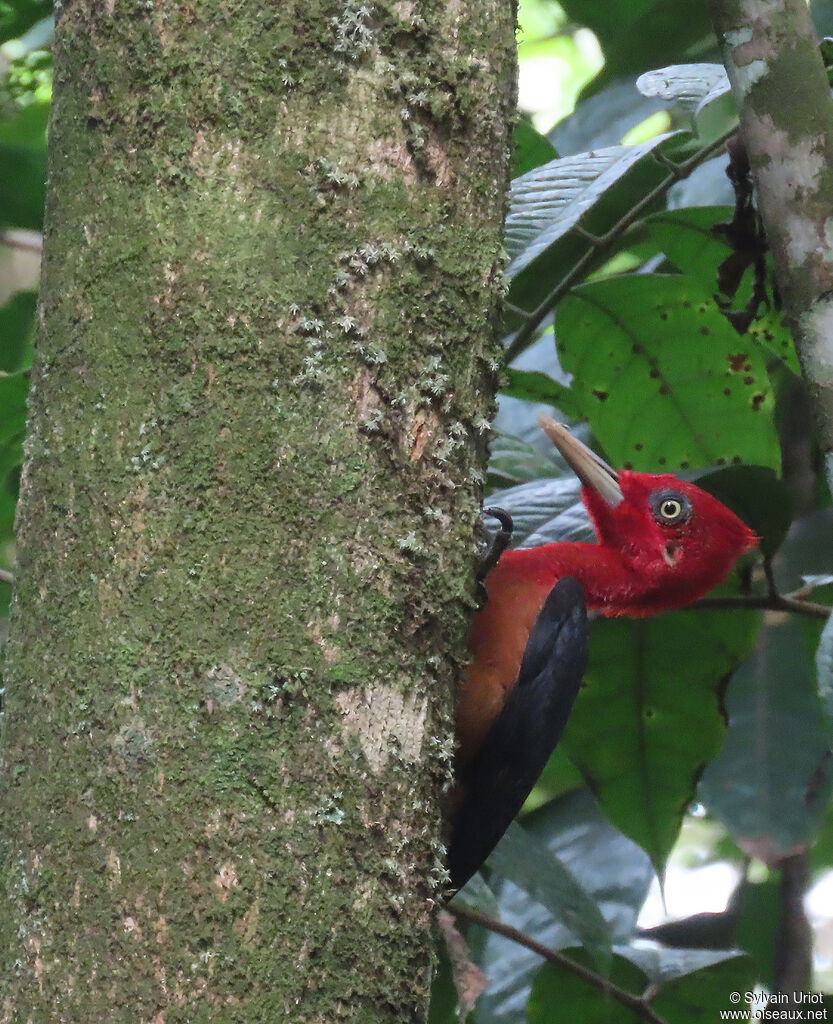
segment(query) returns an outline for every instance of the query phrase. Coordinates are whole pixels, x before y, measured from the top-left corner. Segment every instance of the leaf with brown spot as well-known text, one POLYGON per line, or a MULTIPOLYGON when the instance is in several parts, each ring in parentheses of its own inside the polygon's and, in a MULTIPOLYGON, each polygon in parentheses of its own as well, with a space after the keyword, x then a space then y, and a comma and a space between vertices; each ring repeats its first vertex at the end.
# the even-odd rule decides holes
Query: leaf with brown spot
POLYGON ((722 306, 724 314, 739 331, 766 348, 796 374, 800 372, 794 345, 789 329, 785 327, 774 296, 770 308, 766 309, 760 273, 742 275, 748 264, 736 258, 725 237, 715 230, 731 216, 731 207, 716 206, 666 211, 652 215, 643 221, 641 227, 656 246, 681 272, 695 279, 706 294, 712 295, 717 288, 725 295, 734 295, 733 305, 743 307, 734 309, 722 306))
POLYGON ((637 274, 609 278, 578 287, 560 304, 557 322, 557 342, 563 368, 574 376, 571 387, 611 463, 621 466, 630 459, 638 470, 654 471, 665 465, 701 466, 740 461, 775 468, 780 467, 780 451, 771 415, 775 400, 768 378, 765 353, 755 347, 739 352, 737 336, 710 296, 704 294, 696 281, 684 276, 637 274), (737 386, 739 372, 754 380, 755 405, 749 391, 737 386), (706 341, 699 332, 704 325, 710 333, 706 341), (608 393, 606 401, 598 401, 598 390, 608 393))
POLYGON ((558 408, 565 417, 580 418, 581 414, 571 389, 539 371, 526 371, 510 367, 506 371, 506 383, 500 388, 501 394, 529 401, 548 404, 558 408))

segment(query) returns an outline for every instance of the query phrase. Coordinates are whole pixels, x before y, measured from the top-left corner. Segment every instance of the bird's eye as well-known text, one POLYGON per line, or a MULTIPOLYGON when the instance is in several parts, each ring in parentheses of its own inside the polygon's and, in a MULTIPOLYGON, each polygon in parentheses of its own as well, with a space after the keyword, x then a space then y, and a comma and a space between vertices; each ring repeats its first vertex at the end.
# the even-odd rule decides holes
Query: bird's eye
POLYGON ((663 490, 650 495, 650 504, 654 517, 659 524, 677 524, 687 521, 691 514, 691 505, 689 500, 685 495, 675 491, 663 490))

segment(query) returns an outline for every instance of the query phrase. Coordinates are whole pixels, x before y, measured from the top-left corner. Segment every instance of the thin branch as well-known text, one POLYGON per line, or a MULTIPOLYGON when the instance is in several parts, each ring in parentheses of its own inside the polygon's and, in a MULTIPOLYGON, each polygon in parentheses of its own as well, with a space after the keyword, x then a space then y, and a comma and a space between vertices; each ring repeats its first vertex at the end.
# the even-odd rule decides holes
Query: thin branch
MULTIPOLYGON (((646 209, 669 190, 673 184, 686 177, 701 163, 724 145, 727 139, 734 133, 734 129, 725 133, 687 160, 675 166, 666 177, 613 225, 604 235, 594 239, 593 243, 568 271, 534 311, 527 314, 528 318, 506 350, 505 361, 507 365, 523 350, 549 312, 553 310, 595 258, 609 251, 631 225, 635 223, 646 209)), ((590 234, 577 224, 574 229, 585 238, 590 234)), ((664 160, 665 165, 669 165, 670 161, 664 160)))
POLYGON ((12 230, 0 232, 0 245, 11 248, 15 248, 34 253, 38 255, 42 253, 42 235, 38 232, 33 231, 12 230))
POLYGON ((830 615, 833 608, 819 603, 803 600, 812 588, 803 587, 790 594, 782 595, 778 591, 774 575, 774 569, 771 556, 767 555, 763 560, 763 569, 768 591, 766 595, 747 595, 705 598, 694 603, 693 607, 706 608, 748 608, 787 612, 813 617, 827 619, 830 615))
POLYGON ((477 910, 463 905, 458 906, 453 903, 446 908, 457 917, 471 921, 526 948, 554 964, 570 972, 592 987, 632 1010, 650 1024, 667 1024, 665 1019, 656 1014, 644 998, 633 994, 622 988, 603 976, 587 968, 561 953, 543 945, 521 931, 477 910))
POLYGON ((774 992, 788 994, 806 991, 811 985, 813 940, 812 931, 804 906, 804 899, 810 884, 809 855, 806 851, 787 857, 780 863, 779 895, 780 915, 774 953, 774 992))
POLYGON ((8 571, 9 570, 0 569, 0 582, 14 585, 15 579, 14 574, 8 571))
POLYGON ((766 554, 763 559, 763 569, 769 595, 777 597, 778 593, 774 575, 774 569, 771 557, 766 554))
POLYGON ((529 312, 514 304, 508 301, 504 300, 503 304, 504 310, 524 319, 525 320, 530 316, 529 312))
POLYGON ((590 244, 593 248, 599 248, 604 242, 603 236, 597 236, 583 228, 578 222, 569 229, 577 234, 590 244))
POLYGON ((833 486, 833 391, 830 372, 830 342, 833 319, 833 252, 825 235, 833 200, 830 176, 817 170, 833 166, 833 107, 830 102, 830 89, 808 5, 802 0, 709 0, 708 6, 739 113, 739 136, 756 186, 755 196, 773 260, 784 321, 792 331, 800 364, 817 415, 828 483, 833 486))
POLYGON ((797 599, 793 596, 775 593, 764 595, 751 595, 723 596, 702 598, 691 605, 692 608, 708 609, 713 608, 745 608, 788 612, 818 618, 827 619, 833 609, 825 605, 797 599))

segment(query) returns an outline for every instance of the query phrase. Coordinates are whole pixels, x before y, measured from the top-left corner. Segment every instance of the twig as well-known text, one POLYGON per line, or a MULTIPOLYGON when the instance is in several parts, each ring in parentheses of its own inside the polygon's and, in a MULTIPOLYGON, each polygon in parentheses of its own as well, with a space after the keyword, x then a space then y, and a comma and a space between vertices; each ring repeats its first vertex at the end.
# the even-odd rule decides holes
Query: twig
MULTIPOLYGON (((548 313, 552 310, 570 289, 577 279, 595 258, 611 248, 652 203, 663 196, 673 184, 686 177, 702 162, 723 146, 736 129, 731 129, 687 160, 678 165, 653 189, 625 214, 602 236, 594 238, 594 242, 568 271, 534 311, 527 314, 527 319, 505 351, 505 361, 507 365, 523 350, 548 313)), ((589 233, 577 225, 573 228, 585 238, 589 233)), ((671 162, 664 160, 666 166, 671 162)))
POLYGON ((0 231, 0 245, 11 248, 16 248, 38 254, 42 253, 42 237, 39 232, 29 231, 0 231))
POLYGON ((597 248, 603 244, 603 237, 597 236, 583 228, 580 223, 575 223, 570 229, 581 237, 592 246, 597 248))
POLYGON ((804 600, 812 588, 805 586, 789 594, 783 595, 778 592, 771 555, 765 555, 763 561, 763 569, 768 591, 766 595, 745 595, 705 598, 694 603, 693 607, 706 608, 746 608, 788 612, 812 617, 828 619, 833 609, 825 605, 804 600))
POLYGON ((524 319, 524 320, 530 316, 529 312, 514 304, 508 301, 504 300, 503 305, 504 309, 509 312, 524 319))
POLYGON ((812 932, 804 906, 804 898, 810 884, 809 855, 806 851, 787 857, 780 862, 779 902, 781 907, 774 953, 774 992, 789 994, 805 991, 810 987, 812 974, 812 953, 813 943, 812 932))
POLYGON ((0 569, 0 582, 14 585, 15 579, 14 574, 8 571, 9 570, 0 569))
POLYGON ((783 595, 775 593, 764 595, 746 595, 709 597, 700 599, 692 604, 692 608, 708 609, 713 608, 740 608, 782 611, 813 617, 826 619, 831 615, 832 608, 818 603, 799 600, 790 595, 783 595))
POLYGON ((457 917, 468 920, 521 945, 552 963, 570 972, 592 987, 629 1008, 650 1024, 667 1024, 665 1019, 656 1014, 644 998, 633 994, 622 988, 603 976, 587 968, 561 953, 543 945, 519 930, 475 909, 462 905, 458 906, 452 903, 446 908, 457 917))
POLYGON ((771 557, 766 554, 763 559, 763 570, 768 592, 770 596, 778 596, 778 592, 774 574, 774 569, 771 557))
POLYGON ((811 584, 806 584, 785 596, 797 600, 802 600, 808 596, 816 587, 811 584))

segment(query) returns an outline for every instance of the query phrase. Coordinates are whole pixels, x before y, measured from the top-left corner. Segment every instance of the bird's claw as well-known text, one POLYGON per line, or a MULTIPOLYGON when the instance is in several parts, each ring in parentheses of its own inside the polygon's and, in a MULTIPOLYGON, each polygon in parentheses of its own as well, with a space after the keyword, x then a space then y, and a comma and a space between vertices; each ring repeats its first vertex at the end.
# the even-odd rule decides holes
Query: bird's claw
POLYGON ((511 515, 503 509, 495 507, 490 507, 483 510, 483 515, 497 519, 500 523, 500 529, 493 538, 488 550, 478 567, 476 578, 481 585, 488 573, 492 571, 509 544, 514 530, 514 525, 511 515))

